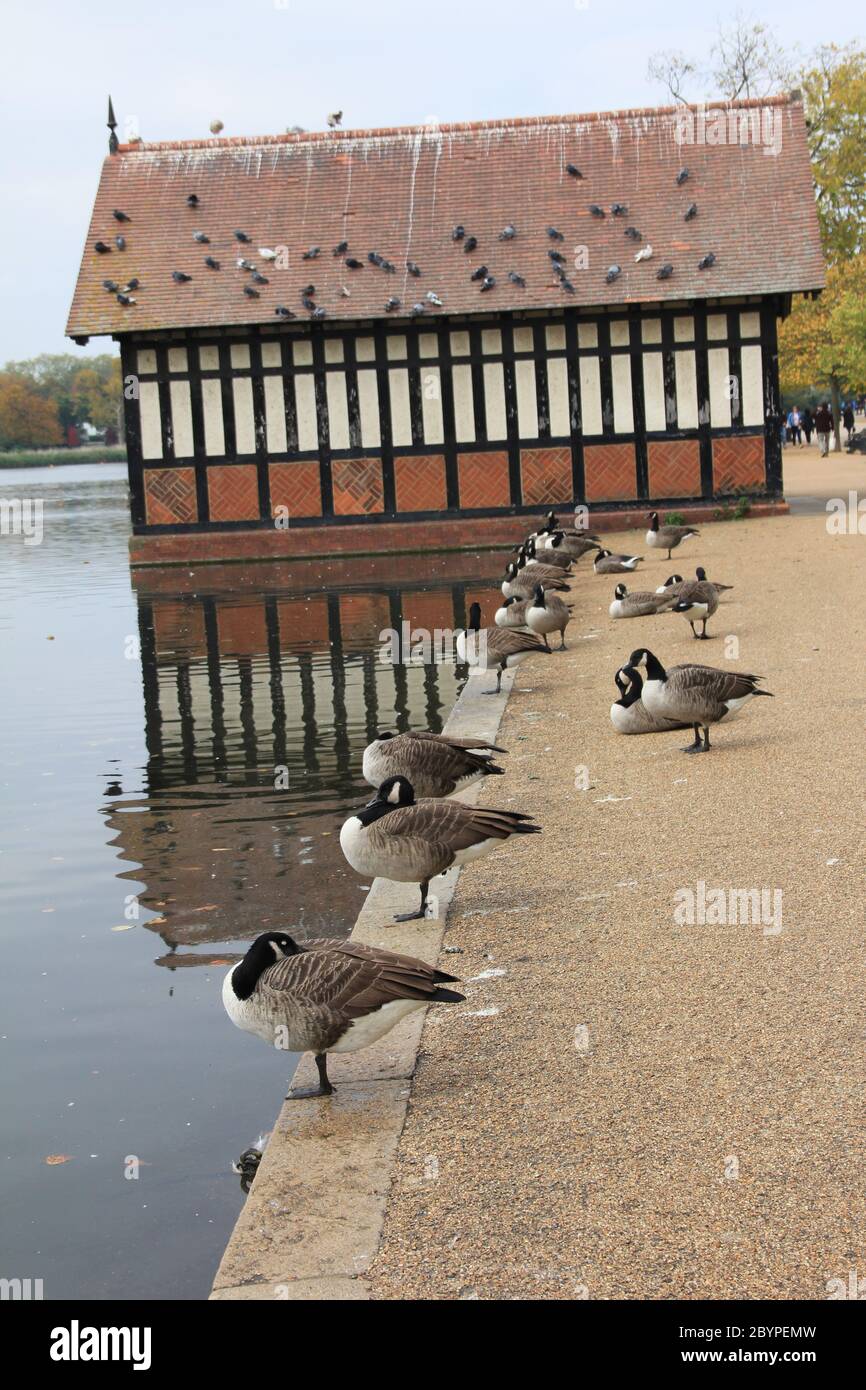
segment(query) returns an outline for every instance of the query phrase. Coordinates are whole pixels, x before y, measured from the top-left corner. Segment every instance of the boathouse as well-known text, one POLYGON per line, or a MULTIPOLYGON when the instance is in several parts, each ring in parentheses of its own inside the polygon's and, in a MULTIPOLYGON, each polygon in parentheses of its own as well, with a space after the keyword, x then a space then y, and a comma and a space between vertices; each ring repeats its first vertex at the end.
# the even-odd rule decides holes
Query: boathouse
POLYGON ((820 291, 824 274, 801 100, 797 94, 717 108, 675 108, 452 125, 121 145, 112 130, 66 332, 77 341, 108 334, 121 343, 135 564, 494 547, 526 530, 526 515, 586 503, 594 525, 631 524, 652 505, 696 518, 745 491, 756 508, 777 506, 782 496, 777 329, 795 294, 820 291))

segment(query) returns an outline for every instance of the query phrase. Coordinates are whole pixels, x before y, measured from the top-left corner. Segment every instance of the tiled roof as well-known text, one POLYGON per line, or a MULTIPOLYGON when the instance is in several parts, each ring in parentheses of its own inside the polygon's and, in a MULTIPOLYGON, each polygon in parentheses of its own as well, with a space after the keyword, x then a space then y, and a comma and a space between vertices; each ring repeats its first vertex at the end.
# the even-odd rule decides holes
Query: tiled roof
MULTIPOLYGON (((595 305, 810 290, 822 287, 825 275, 800 101, 787 97, 717 106, 730 125, 725 143, 679 143, 684 107, 443 126, 121 146, 104 164, 67 330, 71 336, 183 327, 274 323, 278 303, 306 320, 300 292, 310 282, 329 320, 401 317, 425 301, 424 316, 569 305, 595 305), (777 152, 760 142, 733 143, 733 121, 763 121, 777 152), (135 304, 124 308, 101 284, 105 278, 123 284, 138 277, 135 304), (268 279, 254 299, 243 292, 252 275, 236 266, 246 256, 268 279), (560 251, 574 294, 562 290, 547 252, 560 251), (364 268, 349 270, 332 249, 344 240, 364 268), (469 272, 485 264, 497 283, 485 293, 469 272), (258 248, 286 248, 287 266, 264 261, 258 248), (451 235, 457 223, 478 240, 473 253, 451 235), (394 265, 393 274, 368 263, 372 251, 394 265), (674 266, 672 277, 659 282, 655 274, 666 261, 674 266), (698 270, 698 261, 710 251, 717 257, 710 270, 698 270), (635 264, 635 253, 650 243, 653 258, 635 264), (514 240, 498 240, 507 223, 517 228, 514 240), (641 230, 639 244, 624 235, 626 225, 641 230), (111 213, 117 207, 132 220, 119 225, 111 213), (109 255, 93 251, 98 239, 113 247, 109 255), (622 274, 609 284, 605 273, 616 263, 622 274), (443 300, 441 309, 424 300, 429 290, 443 300), (395 314, 385 310, 389 296, 402 301, 395 314), (407 259, 421 267, 421 278, 408 275, 407 259), (508 281, 510 270, 525 278, 526 288, 508 281), (313 245, 322 248, 316 260, 301 259, 313 245), (124 252, 113 246, 118 231, 127 238, 124 252), (235 228, 250 235, 247 245, 234 240, 235 228), (207 253, 220 262, 219 271, 205 267, 207 253), (210 244, 196 244, 193 231, 205 232, 210 244), (560 242, 547 236, 549 225, 563 234, 560 242), (681 185, 675 179, 685 165, 690 175, 681 185), (616 203, 627 206, 625 215, 611 215, 616 203), (173 270, 193 277, 176 284, 173 270), (197 195, 198 207, 187 207, 188 194, 197 195), (698 215, 683 220, 693 202, 698 215)), ((696 136, 701 134, 699 108, 691 108, 696 136)))

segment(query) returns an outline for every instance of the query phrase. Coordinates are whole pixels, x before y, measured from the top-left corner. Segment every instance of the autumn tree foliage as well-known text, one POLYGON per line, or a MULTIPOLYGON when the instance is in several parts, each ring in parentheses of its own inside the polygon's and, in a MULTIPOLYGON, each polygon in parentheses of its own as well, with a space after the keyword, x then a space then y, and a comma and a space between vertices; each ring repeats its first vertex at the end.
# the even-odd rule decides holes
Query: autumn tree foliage
POLYGON ((47 447, 63 443, 63 433, 56 403, 41 393, 30 381, 4 370, 0 375, 0 448, 5 450, 23 447, 47 447))
POLYGON ((88 423, 98 430, 113 428, 122 433, 122 390, 119 358, 104 354, 86 359, 70 354, 43 354, 31 359, 7 363, 0 376, 4 388, 0 395, 0 449, 43 447, 63 443, 68 429, 88 423))

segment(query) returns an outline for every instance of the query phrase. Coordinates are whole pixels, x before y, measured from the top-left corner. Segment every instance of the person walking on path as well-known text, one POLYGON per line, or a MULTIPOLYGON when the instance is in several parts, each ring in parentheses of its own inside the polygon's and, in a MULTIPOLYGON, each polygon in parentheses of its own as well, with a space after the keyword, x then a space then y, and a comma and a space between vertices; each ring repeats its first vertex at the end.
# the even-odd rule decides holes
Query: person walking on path
POLYGON ((855 426, 855 417, 850 401, 844 408, 842 414, 842 421, 847 433, 849 442, 855 426))
POLYGON ((823 458, 828 456, 830 435, 833 427, 832 416, 827 402, 822 402, 816 411, 814 420, 819 450, 819 456, 823 458))
POLYGON ((801 420, 802 431, 805 436, 807 445, 811 445, 811 440, 812 434, 815 428, 813 418, 809 408, 805 407, 802 413, 801 420))
POLYGON ((800 425, 800 417, 798 409, 795 405, 789 413, 787 423, 791 441, 796 445, 801 444, 800 425))

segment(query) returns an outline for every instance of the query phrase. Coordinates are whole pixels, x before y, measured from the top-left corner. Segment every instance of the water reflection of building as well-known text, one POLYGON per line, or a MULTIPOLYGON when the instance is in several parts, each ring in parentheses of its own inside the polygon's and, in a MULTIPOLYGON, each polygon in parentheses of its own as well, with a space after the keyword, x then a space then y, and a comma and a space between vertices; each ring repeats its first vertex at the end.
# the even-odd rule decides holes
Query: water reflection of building
POLYGON ((361 906, 363 885, 342 861, 337 836, 344 814, 370 794, 359 773, 363 748, 378 729, 441 728, 459 690, 461 674, 453 664, 390 665, 380 660, 380 632, 389 629, 453 630, 464 625, 469 604, 478 598, 489 620, 497 597, 489 578, 490 558, 460 565, 461 578, 430 577, 431 569, 458 569, 436 557, 400 557, 400 585, 361 578, 357 586, 321 591, 313 574, 288 576, 279 566, 232 567, 232 591, 216 590, 214 566, 195 574, 161 571, 139 576, 138 593, 147 757, 145 800, 114 803, 109 820, 121 857, 137 866, 123 875, 146 884, 140 903, 160 915, 148 922, 170 949, 161 964, 184 963, 179 948, 240 938, 277 925, 308 935, 347 931, 361 906))

